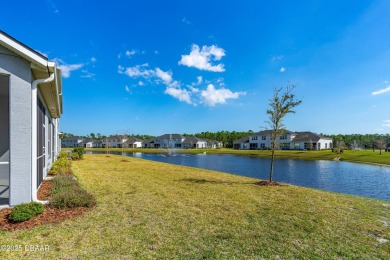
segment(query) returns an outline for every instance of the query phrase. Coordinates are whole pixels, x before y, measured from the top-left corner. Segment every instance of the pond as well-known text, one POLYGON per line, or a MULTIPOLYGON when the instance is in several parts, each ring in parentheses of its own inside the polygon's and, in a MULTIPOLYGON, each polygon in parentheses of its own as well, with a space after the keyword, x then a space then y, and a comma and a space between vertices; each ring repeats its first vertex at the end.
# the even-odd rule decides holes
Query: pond
MULTIPOLYGON (((343 162, 319 160, 315 161, 275 159, 274 173, 273 180, 280 182, 301 186, 330 191, 390 201, 390 167, 343 162)), ((126 153, 127 156, 156 161, 200 168, 230 173, 250 177, 258 178, 268 180, 269 176, 270 159, 254 157, 232 155, 178 154, 169 155, 165 154, 126 153)), ((102 153, 89 151, 85 153, 102 153)), ((112 152, 112 154, 122 154, 119 152, 112 152)))

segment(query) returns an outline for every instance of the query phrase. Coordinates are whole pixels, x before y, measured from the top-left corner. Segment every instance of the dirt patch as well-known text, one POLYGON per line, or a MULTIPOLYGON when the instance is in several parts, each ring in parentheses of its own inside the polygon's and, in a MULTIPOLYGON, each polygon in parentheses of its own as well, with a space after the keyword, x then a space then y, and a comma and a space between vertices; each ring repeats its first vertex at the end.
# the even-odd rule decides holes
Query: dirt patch
MULTIPOLYGON (((91 209, 89 208, 82 208, 82 207, 70 209, 58 209, 53 207, 49 205, 45 205, 44 212, 37 216, 29 220, 23 222, 17 223, 10 222, 8 219, 8 215, 12 212, 12 209, 10 208, 0 210, 0 230, 8 231, 12 231, 24 229, 30 229, 35 227, 41 225, 52 223, 59 223, 65 220, 77 217, 83 215, 91 209)), ((53 185, 51 181, 43 181, 38 191, 37 195, 39 200, 45 201, 50 199, 50 192, 53 185)))
POLYGON ((257 182, 256 185, 261 186, 285 186, 287 185, 276 182, 262 181, 261 181, 259 182, 257 182))
POLYGON ((122 159, 121 162, 130 162, 128 160, 124 159, 122 159))
POLYGON ((38 191, 37 197, 38 195, 38 200, 40 200, 44 201, 49 200, 50 195, 50 191, 53 185, 51 181, 43 181, 38 191))
POLYGON ((77 217, 83 215, 91 209, 87 208, 82 208, 66 209, 68 210, 62 209, 58 209, 54 208, 49 205, 45 205, 45 209, 43 213, 29 220, 23 222, 17 223, 12 223, 8 221, 8 216, 11 212, 13 210, 9 208, 0 210, 0 230, 13 231, 23 229, 30 229, 40 225, 51 223, 59 223, 65 220, 77 217))

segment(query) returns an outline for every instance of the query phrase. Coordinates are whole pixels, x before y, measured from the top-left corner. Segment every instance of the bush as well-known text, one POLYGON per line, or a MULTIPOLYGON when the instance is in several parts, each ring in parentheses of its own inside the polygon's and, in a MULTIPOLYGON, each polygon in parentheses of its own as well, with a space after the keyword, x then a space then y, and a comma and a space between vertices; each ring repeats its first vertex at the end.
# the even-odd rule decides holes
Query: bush
POLYGON ((31 219, 31 218, 40 214, 44 211, 44 205, 36 202, 32 202, 30 203, 26 203, 20 204, 14 207, 12 211, 9 215, 8 217, 10 221, 17 222, 22 222, 31 219))
POLYGON ((62 153, 61 151, 57 157, 57 159, 66 159, 64 158, 68 159, 69 155, 69 154, 70 153, 66 152, 63 151, 62 153))
POLYGON ((70 174, 72 173, 71 168, 71 163, 68 159, 67 154, 66 157, 62 155, 61 157, 59 156, 55 162, 53 164, 49 172, 49 174, 56 175, 61 175, 70 174))
POLYGON ((71 157, 72 160, 79 160, 80 158, 79 154, 76 152, 72 152, 71 157))
POLYGON ((74 186, 70 189, 63 189, 58 191, 53 195, 52 196, 51 204, 56 208, 63 209, 81 207, 93 207, 96 203, 96 202, 93 196, 89 193, 80 187, 78 186, 74 186))
POLYGON ((61 209, 80 207, 92 207, 97 204, 93 196, 82 188, 80 186, 76 179, 71 176, 59 176, 52 179, 53 186, 51 192, 51 204, 55 207, 61 209))
POLYGON ((73 153, 76 153, 74 152, 78 153, 79 157, 79 159, 83 159, 84 152, 84 148, 82 147, 77 147, 73 149, 73 153))

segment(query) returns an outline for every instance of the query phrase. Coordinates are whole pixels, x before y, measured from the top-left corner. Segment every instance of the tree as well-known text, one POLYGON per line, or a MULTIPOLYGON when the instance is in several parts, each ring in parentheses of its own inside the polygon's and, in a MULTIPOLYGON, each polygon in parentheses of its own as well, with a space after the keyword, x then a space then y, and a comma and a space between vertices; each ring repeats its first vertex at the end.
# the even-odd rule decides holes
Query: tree
POLYGON ((375 145, 380 151, 380 155, 382 154, 382 150, 385 150, 387 147, 387 141, 383 138, 381 138, 375 141, 375 145))
POLYGON ((294 92, 295 85, 290 85, 290 83, 282 93, 283 87, 278 89, 274 89, 273 97, 269 100, 269 104, 271 108, 266 111, 269 116, 269 120, 266 122, 272 132, 271 137, 271 159, 270 176, 269 181, 272 182, 276 144, 276 140, 278 136, 283 135, 285 131, 285 127, 283 121, 285 116, 290 113, 295 113, 294 108, 301 104, 302 100, 297 99, 294 92))

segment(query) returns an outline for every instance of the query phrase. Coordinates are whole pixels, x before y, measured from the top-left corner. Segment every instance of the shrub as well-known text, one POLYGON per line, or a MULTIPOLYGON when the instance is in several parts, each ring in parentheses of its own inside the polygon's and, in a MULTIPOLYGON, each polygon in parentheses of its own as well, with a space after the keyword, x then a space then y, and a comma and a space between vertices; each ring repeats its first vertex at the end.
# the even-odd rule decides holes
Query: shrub
POLYGON ((63 209, 79 207, 90 207, 95 206, 96 202, 93 196, 89 193, 80 187, 78 186, 74 186, 70 189, 61 189, 56 192, 52 197, 51 204, 56 208, 63 209))
POLYGON ((79 160, 80 158, 79 154, 76 152, 72 152, 71 157, 72 160, 79 160))
POLYGON ((57 175, 71 174, 72 173, 71 168, 71 163, 68 159, 67 154, 65 158, 65 156, 59 156, 55 162, 53 164, 49 172, 50 174, 57 175))
POLYGON ((79 157, 79 159, 83 159, 84 152, 84 148, 82 147, 77 147, 73 149, 73 153, 74 152, 78 153, 79 157))
POLYGON ((27 220, 42 213, 44 210, 44 205, 36 202, 32 202, 30 203, 26 203, 20 204, 14 207, 11 213, 10 213, 8 217, 10 221, 17 222, 22 222, 27 220))
POLYGON ((64 158, 68 159, 69 155, 68 157, 69 153, 68 152, 64 152, 64 150, 62 153, 61 151, 57 157, 57 159, 66 159, 64 158))
POLYGON ((71 176, 58 176, 52 179, 53 187, 51 193, 51 204, 55 207, 61 209, 80 207, 91 207, 97 204, 93 196, 82 188, 80 186, 76 179, 71 176))

